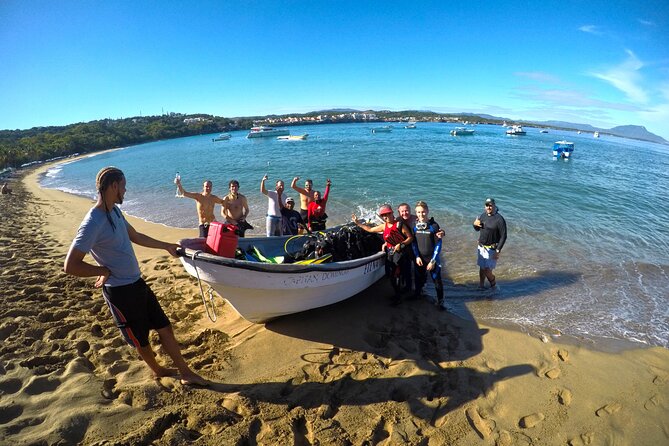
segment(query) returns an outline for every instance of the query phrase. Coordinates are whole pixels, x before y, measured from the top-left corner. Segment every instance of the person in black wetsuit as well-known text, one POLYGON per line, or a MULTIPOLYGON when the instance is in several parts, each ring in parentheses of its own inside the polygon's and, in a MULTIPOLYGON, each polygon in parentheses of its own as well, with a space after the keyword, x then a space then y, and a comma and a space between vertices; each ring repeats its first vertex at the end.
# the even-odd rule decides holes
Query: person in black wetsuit
POLYGON ((423 200, 416 203, 415 210, 417 218, 413 229, 414 235, 414 239, 412 246, 415 257, 415 296, 420 297, 421 291, 427 279, 427 273, 429 272, 434 283, 437 295, 437 306, 443 311, 443 284, 441 276, 441 266, 440 255, 442 244, 442 239, 438 234, 443 233, 438 224, 432 219, 428 219, 429 210, 427 205, 423 200))
POLYGON ((477 263, 479 267, 479 289, 484 289, 485 278, 487 278, 493 291, 496 287, 496 279, 493 270, 496 266, 499 255, 505 243, 507 236, 507 232, 505 219, 499 213, 493 198, 487 198, 484 205, 485 212, 480 215, 473 223, 474 229, 479 233, 477 263))

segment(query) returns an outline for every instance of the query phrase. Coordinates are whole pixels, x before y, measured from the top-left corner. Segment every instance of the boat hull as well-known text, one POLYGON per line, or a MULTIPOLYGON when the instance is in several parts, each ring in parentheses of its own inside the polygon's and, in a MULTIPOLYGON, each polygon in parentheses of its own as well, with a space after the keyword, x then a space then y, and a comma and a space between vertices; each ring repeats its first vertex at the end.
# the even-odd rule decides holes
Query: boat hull
MULTIPOLYGON (((204 239, 185 239, 180 242, 183 253, 181 260, 187 272, 207 283, 222 297, 244 318, 255 323, 262 323, 281 316, 304 311, 340 302, 364 290, 384 276, 385 255, 381 252, 365 258, 348 261, 310 265, 284 264, 270 264, 232 259, 196 252, 204 250, 204 239)), ((268 238, 260 237, 240 239, 241 248, 252 244, 270 255, 276 254, 278 246, 282 247, 287 237, 268 238)))
POLYGON ((248 132, 247 138, 253 139, 254 138, 273 137, 289 135, 290 134, 289 130, 285 129, 274 129, 270 130, 266 130, 254 132, 248 132))

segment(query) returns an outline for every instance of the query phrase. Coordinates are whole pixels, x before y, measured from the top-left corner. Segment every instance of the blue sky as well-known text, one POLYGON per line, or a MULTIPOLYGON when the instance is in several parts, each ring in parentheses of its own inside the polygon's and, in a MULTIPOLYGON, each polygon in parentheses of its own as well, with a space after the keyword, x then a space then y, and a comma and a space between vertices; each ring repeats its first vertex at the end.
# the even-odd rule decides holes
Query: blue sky
POLYGON ((514 119, 572 121, 606 128, 629 124, 640 125, 669 140, 669 2, 665 0, 493 2, 291 1, 68 1, 0 0, 0 130, 64 124, 100 119, 160 114, 164 112, 205 113, 229 117, 312 111, 330 108, 419 110, 484 113, 514 119))

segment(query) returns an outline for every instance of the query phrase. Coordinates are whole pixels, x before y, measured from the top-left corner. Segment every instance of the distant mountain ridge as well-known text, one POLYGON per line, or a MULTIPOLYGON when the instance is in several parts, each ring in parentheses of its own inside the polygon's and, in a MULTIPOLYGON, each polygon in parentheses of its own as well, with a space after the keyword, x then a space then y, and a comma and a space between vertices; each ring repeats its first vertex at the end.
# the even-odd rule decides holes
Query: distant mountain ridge
MULTIPOLYGON (((584 124, 561 121, 527 121, 495 116, 487 114, 483 114, 467 112, 453 113, 440 113, 429 110, 404 110, 399 113, 407 113, 414 112, 467 117, 471 119, 477 117, 489 120, 515 122, 523 122, 529 124, 535 124, 540 126, 579 130, 592 133, 596 131, 605 134, 669 145, 669 141, 648 131, 644 126, 630 125, 617 126, 610 129, 598 128, 588 124, 584 124)), ((331 109, 319 111, 322 113, 346 113, 361 112, 360 110, 350 109, 331 109)), ((373 113, 398 113, 387 110, 367 110, 364 112, 373 113)))
POLYGON ((597 128, 587 124, 582 124, 559 121, 542 121, 533 123, 548 126, 567 128, 571 128, 584 131, 591 132, 597 131, 601 133, 605 133, 617 136, 648 141, 663 144, 669 144, 669 142, 663 138, 648 131, 644 126, 630 125, 617 126, 610 129, 597 128))

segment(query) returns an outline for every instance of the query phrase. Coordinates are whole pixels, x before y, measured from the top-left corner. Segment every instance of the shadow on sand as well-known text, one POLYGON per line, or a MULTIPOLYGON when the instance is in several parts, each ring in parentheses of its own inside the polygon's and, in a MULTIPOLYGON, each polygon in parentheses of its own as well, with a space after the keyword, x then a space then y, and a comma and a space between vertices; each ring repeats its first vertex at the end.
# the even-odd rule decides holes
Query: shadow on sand
POLYGON ((270 382, 254 384, 213 384, 212 390, 229 393, 236 392, 251 399, 294 407, 313 408, 325 405, 335 412, 340 405, 364 405, 390 401, 407 402, 413 414, 432 423, 457 408, 488 393, 497 382, 535 372, 534 367, 528 364, 511 365, 497 370, 479 370, 454 363, 474 357, 483 351, 483 337, 489 330, 480 328, 472 316, 463 318, 438 309, 429 299, 405 300, 397 307, 389 305, 392 290, 386 280, 381 280, 364 292, 338 304, 280 318, 266 324, 266 329, 287 336, 306 340, 325 345, 320 353, 305 354, 302 358, 306 363, 313 362, 310 372, 283 382, 270 382), (338 365, 336 357, 344 352, 350 355, 338 365), (360 373, 367 363, 369 373, 360 373))

